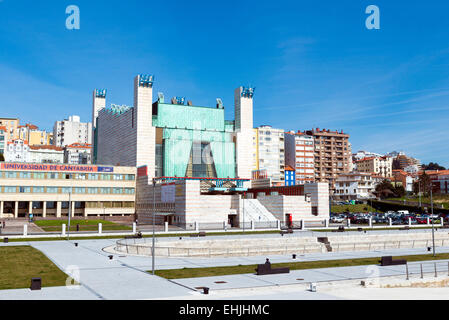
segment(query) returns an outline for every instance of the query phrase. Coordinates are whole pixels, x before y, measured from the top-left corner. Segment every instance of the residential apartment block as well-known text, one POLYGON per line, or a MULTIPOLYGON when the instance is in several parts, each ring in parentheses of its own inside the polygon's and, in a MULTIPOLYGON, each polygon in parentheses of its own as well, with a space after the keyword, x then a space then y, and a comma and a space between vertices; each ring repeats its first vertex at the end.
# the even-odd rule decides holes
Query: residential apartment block
POLYGON ((387 178, 392 178, 393 162, 393 158, 386 156, 381 157, 369 157, 361 159, 356 161, 356 169, 358 172, 373 173, 380 176, 387 178))
POLYGON ((18 118, 0 118, 0 126, 5 128, 4 129, 5 133, 6 141, 11 141, 19 138, 18 134, 19 120, 18 118))
POLYGON ((74 144, 69 145, 64 148, 64 163, 73 164, 91 164, 91 156, 92 146, 89 144, 74 143, 74 144))
POLYGON ((268 177, 271 181, 272 185, 284 185, 285 175, 285 153, 284 130, 273 128, 270 126, 261 126, 257 128, 257 142, 256 146, 257 148, 258 170, 266 170, 268 177))
POLYGON ((84 123, 80 122, 80 116, 70 116, 69 118, 62 121, 56 121, 54 125, 53 132, 53 144, 59 147, 64 147, 71 144, 75 143, 88 144, 92 144, 92 122, 84 123))
POLYGON ((294 133, 293 131, 285 133, 285 154, 286 164, 295 169, 296 184, 301 184, 310 183, 315 181, 315 158, 314 137, 301 132, 294 133))
POLYGON ((17 139, 7 143, 7 146, 4 154, 5 162, 30 163, 64 163, 64 153, 62 148, 51 145, 40 145, 30 146, 26 140, 17 139))
POLYGON ((365 200, 375 198, 374 194, 376 183, 377 185, 377 179, 373 178, 371 174, 368 173, 352 172, 342 174, 336 179, 335 186, 335 192, 333 196, 334 200, 365 200))
POLYGON ((316 128, 305 132, 305 134, 314 137, 315 153, 315 182, 328 182, 331 189, 333 189, 335 181, 339 175, 352 171, 352 155, 351 146, 349 142, 349 135, 345 133, 323 129, 316 128))

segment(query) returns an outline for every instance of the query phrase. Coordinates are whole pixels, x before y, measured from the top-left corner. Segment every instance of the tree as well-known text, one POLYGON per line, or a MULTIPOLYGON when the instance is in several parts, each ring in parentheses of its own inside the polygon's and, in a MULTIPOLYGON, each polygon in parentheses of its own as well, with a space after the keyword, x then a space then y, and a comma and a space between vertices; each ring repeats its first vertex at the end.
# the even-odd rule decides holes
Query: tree
POLYGON ((446 168, 442 166, 441 166, 437 163, 430 162, 430 163, 426 165, 427 164, 422 164, 422 169, 425 170, 446 170, 446 168))
POLYGON ((417 194, 420 192, 426 195, 428 195, 430 192, 431 179, 430 179, 429 175, 428 175, 424 172, 425 173, 421 174, 417 182, 416 180, 413 185, 414 193, 417 194))
POLYGON ((394 195, 399 198, 400 198, 404 197, 406 193, 405 188, 401 185, 397 185, 397 187, 396 185, 392 191, 396 194, 394 195))

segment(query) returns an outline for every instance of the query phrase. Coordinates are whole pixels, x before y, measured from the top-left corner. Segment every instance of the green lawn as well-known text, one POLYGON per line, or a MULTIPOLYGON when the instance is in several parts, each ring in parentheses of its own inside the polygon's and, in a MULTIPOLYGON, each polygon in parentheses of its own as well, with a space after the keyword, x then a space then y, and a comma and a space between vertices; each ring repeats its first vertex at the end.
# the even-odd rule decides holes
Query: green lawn
POLYGON ((369 205, 365 204, 357 204, 353 205, 331 205, 331 212, 336 213, 353 212, 351 213, 370 212, 382 212, 377 209, 374 208, 369 205))
MULTIPOLYGON (((449 195, 433 195, 433 200, 435 208, 436 207, 441 207, 442 203, 445 209, 449 209, 449 195)), ((412 197, 392 198, 384 199, 387 200, 405 201, 404 200, 411 202, 415 202, 419 203, 419 198, 418 196, 414 196, 412 197)), ((426 197, 422 196, 421 199, 421 203, 430 204, 431 202, 430 197, 426 197)))
MULTIPOLYGON (((71 219, 70 231, 76 231, 77 224, 81 225, 80 226, 80 231, 93 231, 98 230, 98 224, 102 222, 102 230, 132 230, 132 227, 125 225, 115 223, 110 221, 104 220, 93 220, 75 219, 71 219)), ((37 220, 33 222, 45 231, 60 231, 63 223, 67 225, 68 220, 37 220)))
POLYGON ((31 278, 36 277, 40 277, 42 280, 42 287, 60 286, 64 286, 68 276, 63 272, 54 264, 41 252, 30 246, 8 246, 6 247, 0 247, 0 290, 7 289, 29 288, 31 283, 31 278))
MULTIPOLYGON (((190 268, 161 270, 156 270, 156 275, 169 279, 192 278, 238 274, 255 273, 256 265, 240 265, 236 266, 215 267, 197 268, 190 268)), ((363 265, 378 265, 379 263, 380 257, 375 257, 373 258, 347 259, 343 260, 332 260, 316 261, 298 262, 280 263, 272 264, 272 268, 288 267, 292 270, 298 270, 324 268, 335 267, 358 266, 363 265)), ((430 254, 426 255, 397 256, 393 259, 405 259, 409 262, 418 261, 436 260, 449 259, 449 253, 444 253, 442 254, 437 254, 435 257, 430 254)), ((262 260, 261 264, 265 262, 262 260)))

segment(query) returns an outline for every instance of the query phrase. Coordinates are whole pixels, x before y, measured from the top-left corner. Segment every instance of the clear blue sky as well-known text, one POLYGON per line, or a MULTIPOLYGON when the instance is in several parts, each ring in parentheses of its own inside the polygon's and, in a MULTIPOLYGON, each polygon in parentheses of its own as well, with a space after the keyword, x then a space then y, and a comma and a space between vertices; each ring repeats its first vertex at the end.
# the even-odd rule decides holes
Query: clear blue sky
POLYGON ((83 121, 91 121, 91 95, 94 88, 108 88, 108 103, 133 105, 133 77, 139 73, 155 74, 155 93, 162 90, 166 97, 184 96, 196 105, 213 106, 217 97, 223 98, 228 119, 233 119, 233 91, 238 85, 255 85, 255 125, 267 124, 287 130, 304 130, 314 127, 342 130, 350 134, 354 152, 361 149, 379 153, 401 150, 426 162, 433 161, 449 167, 449 1, 361 1, 351 0, 337 1, 153 1, 133 0, 123 1, 83 0, 59 1, 0 0, 0 116, 20 117, 23 122, 31 122, 42 128, 51 129, 54 122, 75 114, 80 115, 83 121), (366 30, 365 25, 365 8, 371 4, 378 5, 381 15, 381 30, 366 30), (72 4, 78 5, 81 12, 81 30, 66 30, 66 7, 72 4))

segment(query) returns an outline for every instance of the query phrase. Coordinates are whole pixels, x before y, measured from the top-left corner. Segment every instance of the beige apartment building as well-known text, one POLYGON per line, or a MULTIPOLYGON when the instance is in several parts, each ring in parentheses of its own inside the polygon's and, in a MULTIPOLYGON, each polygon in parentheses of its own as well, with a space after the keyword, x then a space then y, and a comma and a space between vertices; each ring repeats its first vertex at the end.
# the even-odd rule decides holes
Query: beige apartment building
POLYGON ((386 156, 381 157, 369 157, 358 160, 355 162, 357 167, 357 172, 372 173, 386 178, 390 178, 394 175, 392 175, 393 162, 393 158, 386 156))
POLYGON ((6 141, 9 141, 14 140, 19 138, 18 134, 19 120, 18 118, 0 118, 0 126, 5 127, 5 135, 6 141))
POLYGON ((54 164, 4 163, 0 163, 0 218, 15 218, 26 217, 30 214, 39 217, 53 217, 58 218, 69 215, 69 210, 72 217, 79 216, 85 217, 92 216, 129 216, 135 214, 135 194, 137 169, 133 167, 124 167, 54 164))
POLYGON ((334 189, 335 181, 340 174, 349 173, 352 169, 352 153, 351 146, 349 142, 349 135, 340 130, 340 132, 317 128, 305 132, 305 134, 314 137, 315 153, 315 182, 328 182, 331 189, 334 189))

